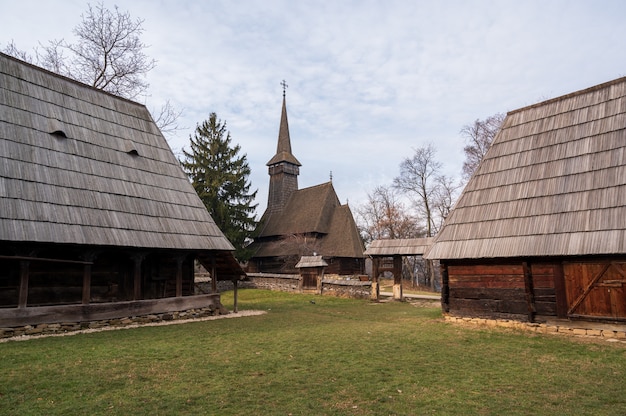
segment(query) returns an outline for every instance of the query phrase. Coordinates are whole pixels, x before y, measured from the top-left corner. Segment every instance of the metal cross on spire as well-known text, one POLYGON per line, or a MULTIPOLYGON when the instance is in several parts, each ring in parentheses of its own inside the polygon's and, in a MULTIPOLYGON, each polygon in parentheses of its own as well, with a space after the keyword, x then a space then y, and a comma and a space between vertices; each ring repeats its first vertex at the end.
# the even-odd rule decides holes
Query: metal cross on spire
POLYGON ((283 81, 279 84, 282 85, 283 89, 283 97, 285 97, 286 93, 286 88, 289 86, 287 85, 285 80, 281 80, 283 81))

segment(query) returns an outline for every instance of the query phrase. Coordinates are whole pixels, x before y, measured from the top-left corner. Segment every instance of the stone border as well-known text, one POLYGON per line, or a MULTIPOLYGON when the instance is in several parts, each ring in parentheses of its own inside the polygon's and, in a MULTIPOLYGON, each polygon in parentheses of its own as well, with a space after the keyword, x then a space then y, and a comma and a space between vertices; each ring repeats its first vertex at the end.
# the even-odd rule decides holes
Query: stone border
POLYGON ((544 334, 553 334, 571 336, 586 337, 605 340, 609 342, 617 342, 626 343, 626 327, 622 330, 605 329, 595 328, 586 328, 576 327, 574 323, 571 325, 563 325, 547 323, 532 323, 512 320, 462 317, 458 317, 444 314, 444 319, 448 322, 454 323, 480 325, 488 327, 496 327, 511 328, 526 331, 544 334))
POLYGON ((0 342, 25 340, 51 336, 62 336, 111 330, 130 329, 145 326, 160 326, 229 318, 234 318, 264 314, 266 311, 242 311, 235 313, 230 313, 224 309, 208 308, 201 308, 175 312, 122 318, 98 321, 57 323, 48 324, 28 325, 20 327, 6 328, 0 328, 0 342))

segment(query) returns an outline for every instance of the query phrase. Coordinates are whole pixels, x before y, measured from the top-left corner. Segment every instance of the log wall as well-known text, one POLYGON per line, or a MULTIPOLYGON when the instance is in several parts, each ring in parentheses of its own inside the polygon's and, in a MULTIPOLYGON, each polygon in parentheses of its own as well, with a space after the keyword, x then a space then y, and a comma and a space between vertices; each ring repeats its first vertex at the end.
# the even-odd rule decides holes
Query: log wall
POLYGON ((558 263, 542 261, 533 262, 515 261, 453 262, 441 262, 447 274, 447 296, 442 296, 444 311, 461 316, 510 319, 533 321, 536 315, 556 316, 555 275, 560 267, 558 263))

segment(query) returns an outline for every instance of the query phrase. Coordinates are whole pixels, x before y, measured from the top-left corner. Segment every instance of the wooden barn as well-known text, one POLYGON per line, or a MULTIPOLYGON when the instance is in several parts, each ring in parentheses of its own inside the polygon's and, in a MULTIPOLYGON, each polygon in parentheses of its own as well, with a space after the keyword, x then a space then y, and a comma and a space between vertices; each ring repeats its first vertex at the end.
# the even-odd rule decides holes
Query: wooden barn
POLYGON ((442 301, 444 310, 454 315, 500 318, 534 321, 558 318, 625 322, 626 316, 626 77, 508 113, 501 129, 476 172, 467 185, 426 257, 440 260, 442 267, 442 301))
POLYGON ((254 254, 249 262, 247 271, 253 273, 297 273, 295 266, 302 256, 310 256, 321 255, 328 264, 325 273, 347 275, 362 274, 364 270, 364 246, 349 206, 341 204, 331 182, 298 190, 298 179, 300 163, 292 153, 287 117, 285 97, 283 93, 282 111, 277 149, 276 153, 267 164, 270 177, 268 205, 261 221, 257 236, 253 244, 254 254))
POLYGON ((232 255, 233 247, 218 228, 198 197, 146 107, 57 75, 0 53, 0 326, 5 327, 52 322, 78 322, 215 306, 220 304, 219 293, 196 296, 194 289, 194 261, 199 260, 218 279, 239 279, 244 273, 232 255))

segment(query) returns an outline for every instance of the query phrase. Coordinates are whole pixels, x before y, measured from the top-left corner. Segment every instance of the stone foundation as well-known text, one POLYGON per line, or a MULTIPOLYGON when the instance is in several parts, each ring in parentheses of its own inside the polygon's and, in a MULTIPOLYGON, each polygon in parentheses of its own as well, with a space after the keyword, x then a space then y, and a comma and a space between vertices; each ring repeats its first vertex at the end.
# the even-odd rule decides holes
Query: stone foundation
POLYGON ((106 320, 83 322, 48 323, 8 328, 0 328, 0 339, 20 336, 25 335, 44 335, 61 334, 74 331, 90 329, 100 329, 106 327, 121 327, 178 320, 190 319, 229 314, 229 311, 222 307, 211 306, 206 308, 190 309, 190 310, 120 318, 106 320))
POLYGON ((479 325, 490 327, 503 327, 545 334, 553 334, 588 337, 592 337, 614 342, 622 342, 626 343, 626 326, 623 328, 617 328, 614 326, 598 324, 594 325, 587 322, 579 323, 572 321, 561 323, 533 323, 503 319, 496 319, 460 317, 449 315, 444 315, 446 321, 454 323, 464 324, 479 325))

